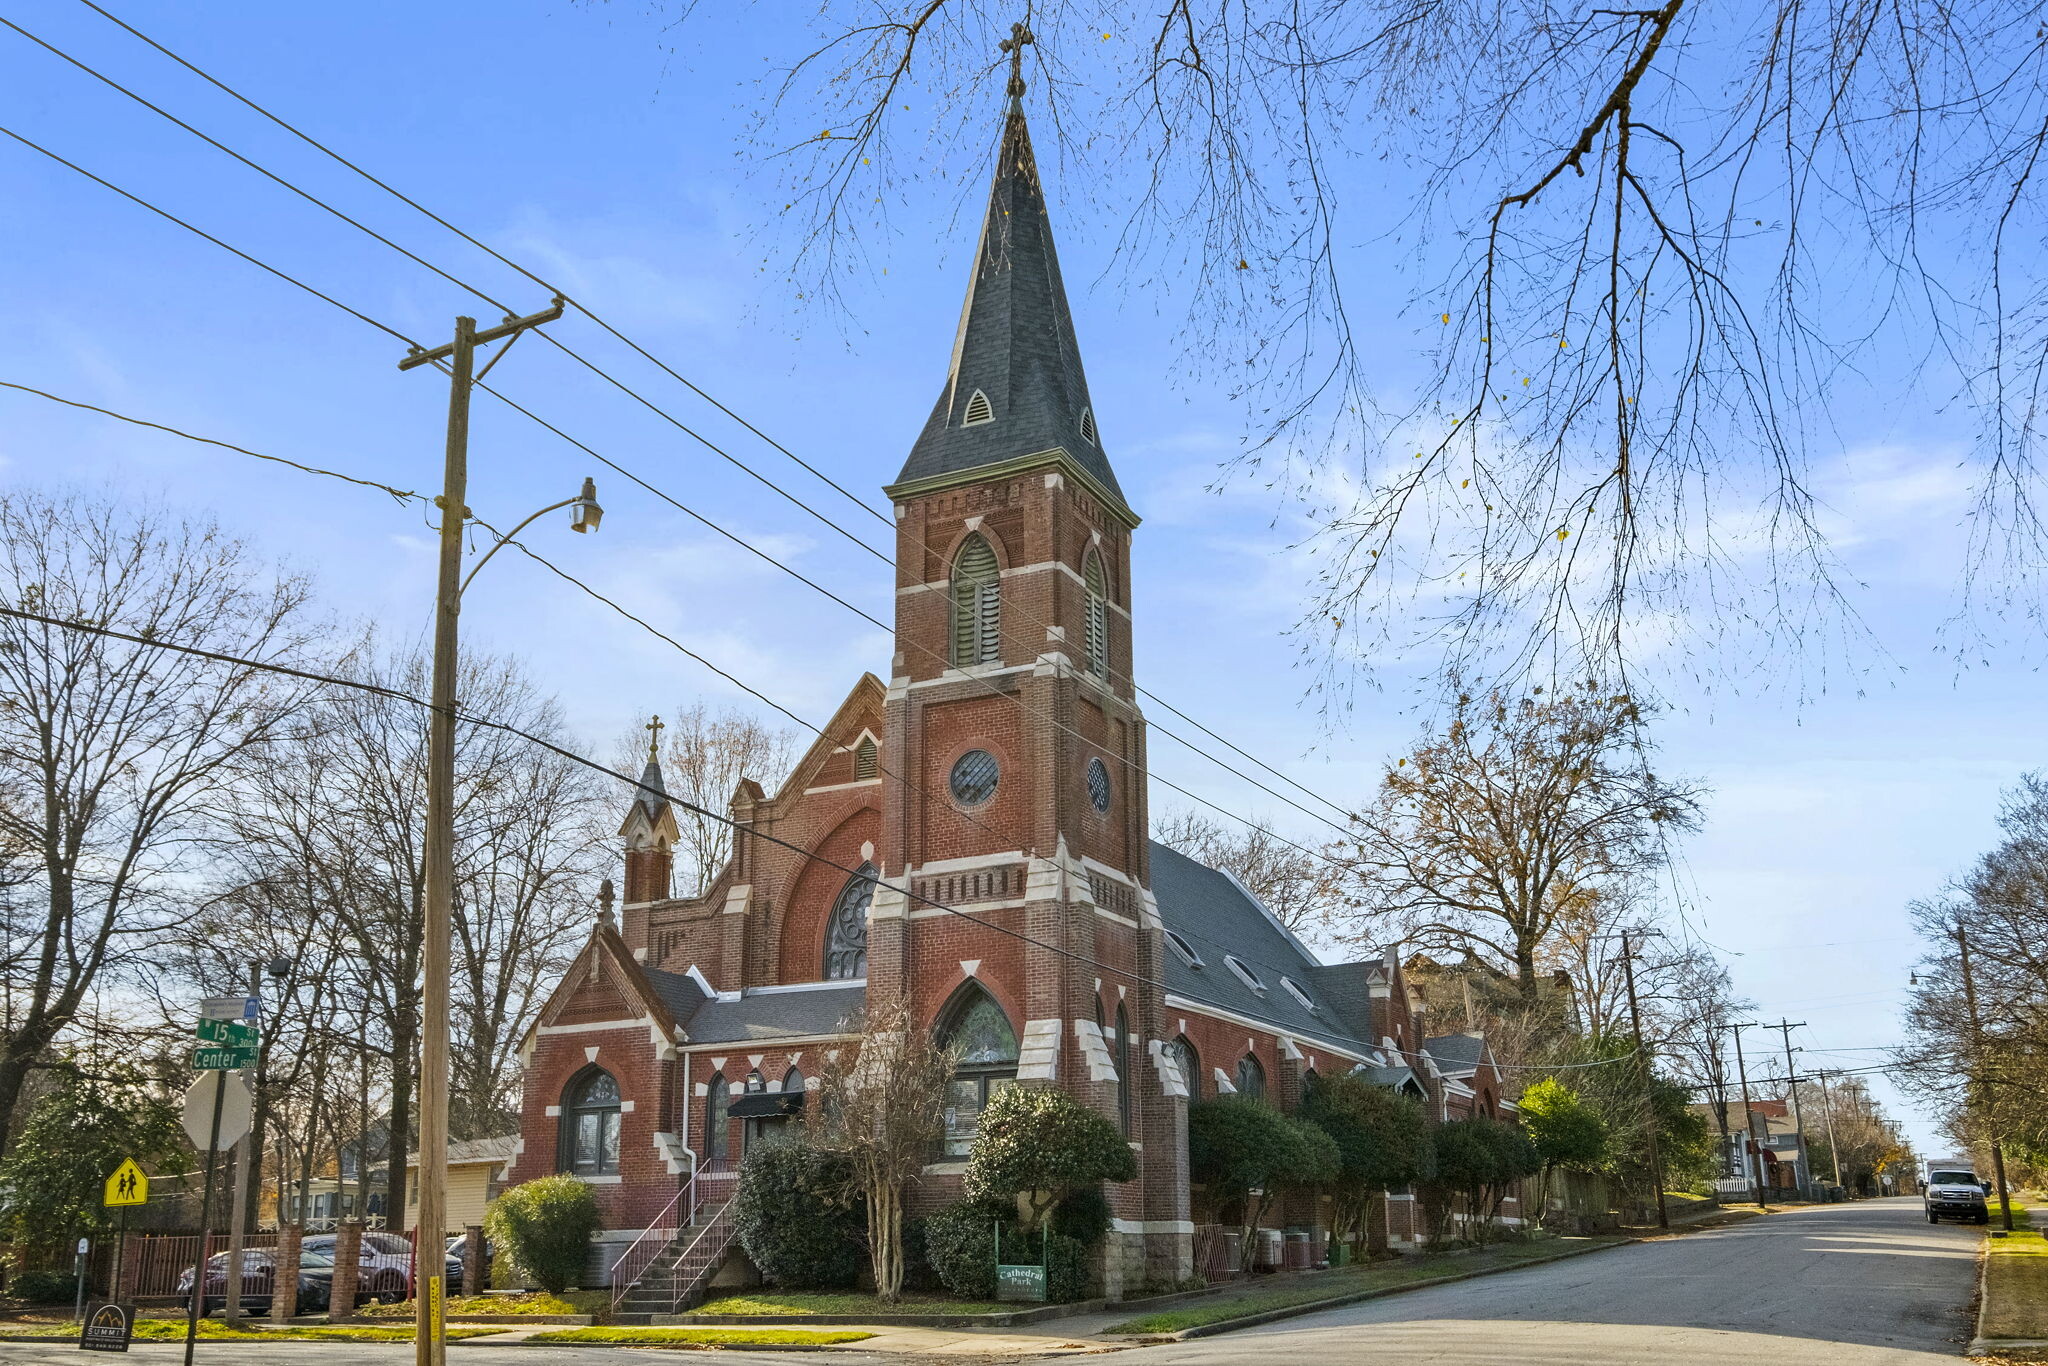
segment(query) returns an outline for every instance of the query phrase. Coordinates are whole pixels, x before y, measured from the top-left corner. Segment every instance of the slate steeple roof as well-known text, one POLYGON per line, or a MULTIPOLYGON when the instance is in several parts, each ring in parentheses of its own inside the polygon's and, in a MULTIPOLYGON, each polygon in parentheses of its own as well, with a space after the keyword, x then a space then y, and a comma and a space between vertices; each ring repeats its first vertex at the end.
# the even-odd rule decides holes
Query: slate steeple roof
POLYGON ((1128 508, 1100 442, 1025 116, 1013 87, 974 268, 958 327, 947 382, 896 483, 911 486, 1060 449, 1128 515, 1128 508), (976 393, 986 396, 990 420, 966 425, 976 393))

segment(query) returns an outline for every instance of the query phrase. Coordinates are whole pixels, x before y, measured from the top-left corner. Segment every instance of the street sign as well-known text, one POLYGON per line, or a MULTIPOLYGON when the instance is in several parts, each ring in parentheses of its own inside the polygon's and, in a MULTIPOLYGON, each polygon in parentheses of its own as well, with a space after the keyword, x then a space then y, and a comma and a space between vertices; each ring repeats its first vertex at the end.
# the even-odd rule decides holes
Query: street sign
POLYGON ((257 1061, 258 1050, 254 1047, 240 1048, 203 1045, 194 1049, 192 1056, 192 1067, 199 1071, 222 1070, 238 1070, 254 1066, 257 1061))
POLYGON ((108 1207, 121 1207, 143 1205, 148 1201, 149 1185, 148 1177, 132 1159, 125 1159, 105 1181, 103 1204, 108 1207))
POLYGON ((254 1021, 260 1016, 261 1002, 259 997, 250 996, 204 997, 200 1003, 200 1015, 203 1020, 243 1020, 254 1021))
POLYGON ((195 1036, 201 1043, 227 1045, 241 1047, 253 1047, 258 1044, 260 1037, 257 1025, 237 1020, 200 1019, 195 1030, 195 1036))
MULTIPOLYGON (((253 1097, 248 1086, 233 1070, 223 1073, 222 1104, 218 1142, 221 1147, 228 1147, 238 1141, 250 1129, 253 1097)), ((182 1120, 184 1131, 202 1154, 208 1148, 217 1074, 209 1073, 196 1079, 184 1095, 182 1120)))

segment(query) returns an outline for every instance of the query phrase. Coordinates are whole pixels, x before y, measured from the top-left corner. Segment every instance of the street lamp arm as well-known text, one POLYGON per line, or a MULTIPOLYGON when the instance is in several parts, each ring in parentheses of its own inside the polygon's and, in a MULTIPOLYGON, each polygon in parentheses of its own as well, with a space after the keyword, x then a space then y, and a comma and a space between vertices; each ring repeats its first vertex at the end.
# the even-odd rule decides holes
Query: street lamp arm
POLYGON ((483 526, 497 538, 495 542, 469 571, 458 588, 458 598, 463 594, 476 575, 501 548, 527 526, 548 513, 573 505, 582 500, 580 495, 545 507, 530 515, 510 531, 501 535, 477 518, 478 524, 483 526))

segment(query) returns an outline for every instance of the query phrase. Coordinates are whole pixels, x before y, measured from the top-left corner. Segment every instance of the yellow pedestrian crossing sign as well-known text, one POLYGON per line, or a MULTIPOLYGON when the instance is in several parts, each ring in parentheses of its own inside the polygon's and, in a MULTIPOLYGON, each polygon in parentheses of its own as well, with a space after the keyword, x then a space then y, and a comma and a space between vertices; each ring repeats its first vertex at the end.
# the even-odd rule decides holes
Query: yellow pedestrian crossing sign
POLYGON ((137 1206, 147 1203, 149 1184, 148 1178, 132 1159, 125 1159, 106 1180, 104 1191, 104 1204, 109 1207, 137 1206))

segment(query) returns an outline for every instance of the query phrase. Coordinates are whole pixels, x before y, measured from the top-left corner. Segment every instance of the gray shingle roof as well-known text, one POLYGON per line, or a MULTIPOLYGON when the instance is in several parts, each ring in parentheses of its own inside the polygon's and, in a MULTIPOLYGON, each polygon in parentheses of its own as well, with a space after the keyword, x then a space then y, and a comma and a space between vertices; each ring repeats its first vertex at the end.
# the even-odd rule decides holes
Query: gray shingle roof
POLYGON ((1185 937, 1206 963, 1196 970, 1171 951, 1166 954, 1166 984, 1172 992, 1225 1010, 1264 1021, 1285 1032, 1361 1048, 1367 1041, 1326 995, 1318 966, 1229 876, 1198 863, 1164 844, 1151 844, 1152 889, 1165 927, 1185 937), (1235 955, 1265 982, 1263 994, 1246 985, 1224 962, 1225 954, 1235 955), (1304 988, 1321 1009, 1311 1012, 1281 986, 1280 976, 1289 976, 1304 988))
POLYGON ((801 1037, 856 1032, 865 997, 865 986, 836 983, 789 989, 755 990, 734 1001, 715 999, 704 1001, 683 1025, 689 1044, 743 1043, 782 1037, 801 1037))
POLYGON ((1459 1033, 1430 1038, 1425 1041, 1424 1050, 1444 1074, 1454 1076, 1462 1075, 1477 1069, 1487 1046, 1482 1036, 1466 1033, 1459 1033))
POLYGON ((685 974, 675 973, 641 964, 640 966, 662 1003, 676 1022, 685 1024, 709 996, 694 979, 685 974))
POLYGON ((1014 107, 1007 116, 973 273, 958 329, 947 382, 896 483, 906 484, 995 465, 1059 448, 1120 504, 1125 501, 1099 440, 1084 435, 1083 418, 1091 405, 1071 313, 1062 282, 1042 188, 1023 113, 1014 107), (977 391, 987 396, 993 421, 963 426, 967 405, 977 391))
POLYGON ((657 820, 668 806, 665 791, 665 782, 658 760, 651 750, 635 796, 635 803, 646 811, 650 819, 657 820))

